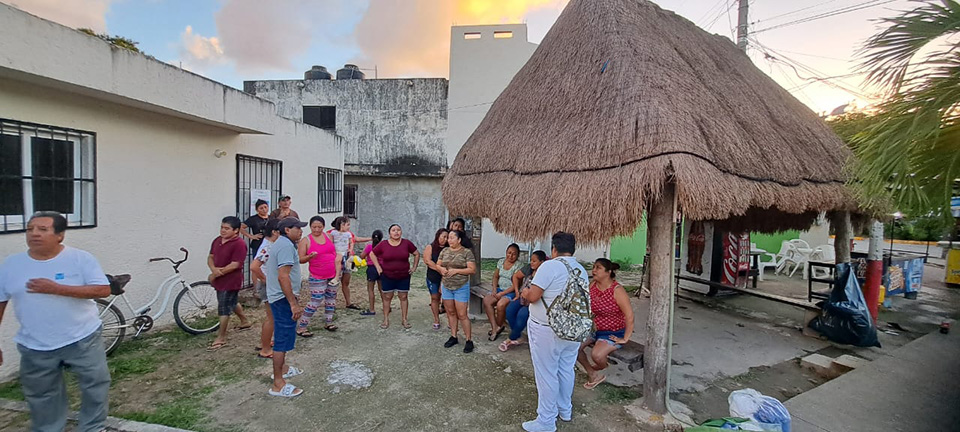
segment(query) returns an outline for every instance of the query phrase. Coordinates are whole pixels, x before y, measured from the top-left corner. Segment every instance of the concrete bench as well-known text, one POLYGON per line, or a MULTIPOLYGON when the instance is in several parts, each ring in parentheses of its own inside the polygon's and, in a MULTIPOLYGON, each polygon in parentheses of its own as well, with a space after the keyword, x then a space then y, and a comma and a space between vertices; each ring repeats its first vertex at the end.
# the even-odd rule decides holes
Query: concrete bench
POLYGON ((612 364, 624 364, 630 372, 635 372, 644 367, 644 345, 631 340, 621 348, 612 352, 608 358, 612 364))

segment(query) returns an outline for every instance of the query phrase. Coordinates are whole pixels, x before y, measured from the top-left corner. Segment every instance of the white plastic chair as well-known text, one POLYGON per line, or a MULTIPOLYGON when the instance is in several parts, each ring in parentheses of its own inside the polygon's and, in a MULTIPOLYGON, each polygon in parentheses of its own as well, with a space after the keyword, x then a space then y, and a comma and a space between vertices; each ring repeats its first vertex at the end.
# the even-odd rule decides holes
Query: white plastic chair
MULTIPOLYGON (((787 242, 782 242, 781 249, 777 254, 766 252, 763 256, 769 257, 770 261, 764 261, 758 256, 758 269, 759 273, 758 278, 760 281, 764 281, 764 270, 767 268, 774 268, 775 272, 778 271, 783 262, 789 248, 786 245, 787 242)), ((752 249, 756 249, 755 245, 752 249)))
MULTIPOLYGON (((827 245, 823 245, 815 248, 813 253, 811 255, 811 260, 820 262, 831 263, 835 263, 836 259, 834 247, 827 245)), ((812 269, 813 277, 820 278, 826 278, 830 276, 830 270, 822 267, 813 267, 812 269)))

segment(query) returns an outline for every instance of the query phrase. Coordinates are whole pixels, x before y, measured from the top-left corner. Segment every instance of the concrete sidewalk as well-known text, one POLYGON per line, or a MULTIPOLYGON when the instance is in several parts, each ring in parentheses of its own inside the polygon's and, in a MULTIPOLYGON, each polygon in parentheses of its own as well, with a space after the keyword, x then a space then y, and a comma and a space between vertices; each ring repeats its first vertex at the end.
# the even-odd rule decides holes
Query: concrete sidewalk
POLYGON ((960 431, 960 334, 955 327, 950 334, 931 333, 907 344, 891 353, 812 390, 790 399, 785 404, 793 419, 793 432, 926 431, 960 431))

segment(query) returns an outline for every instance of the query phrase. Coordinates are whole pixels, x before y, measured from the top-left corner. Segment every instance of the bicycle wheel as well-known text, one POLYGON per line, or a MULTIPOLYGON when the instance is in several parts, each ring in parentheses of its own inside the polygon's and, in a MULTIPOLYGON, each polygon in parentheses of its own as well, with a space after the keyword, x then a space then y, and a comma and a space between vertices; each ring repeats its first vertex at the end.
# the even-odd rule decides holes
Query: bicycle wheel
POLYGON ((103 299, 95 299, 98 307, 98 314, 102 323, 102 338, 106 354, 109 355, 115 350, 125 335, 125 320, 119 309, 114 305, 110 305, 109 302, 103 299))
POLYGON ((176 322, 184 331, 196 335, 207 333, 218 329, 219 325, 218 307, 216 292, 208 281, 193 282, 189 287, 183 288, 176 298, 173 308, 173 314, 176 322))

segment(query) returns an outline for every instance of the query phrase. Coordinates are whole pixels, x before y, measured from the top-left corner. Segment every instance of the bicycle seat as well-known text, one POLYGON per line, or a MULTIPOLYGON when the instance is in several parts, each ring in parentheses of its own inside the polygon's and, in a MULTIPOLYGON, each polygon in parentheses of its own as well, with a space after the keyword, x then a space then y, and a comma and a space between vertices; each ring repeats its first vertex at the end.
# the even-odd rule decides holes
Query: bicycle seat
POLYGON ((120 295, 124 293, 124 287, 131 279, 131 275, 127 274, 115 275, 109 275, 108 273, 107 278, 110 283, 111 293, 113 295, 120 295))

